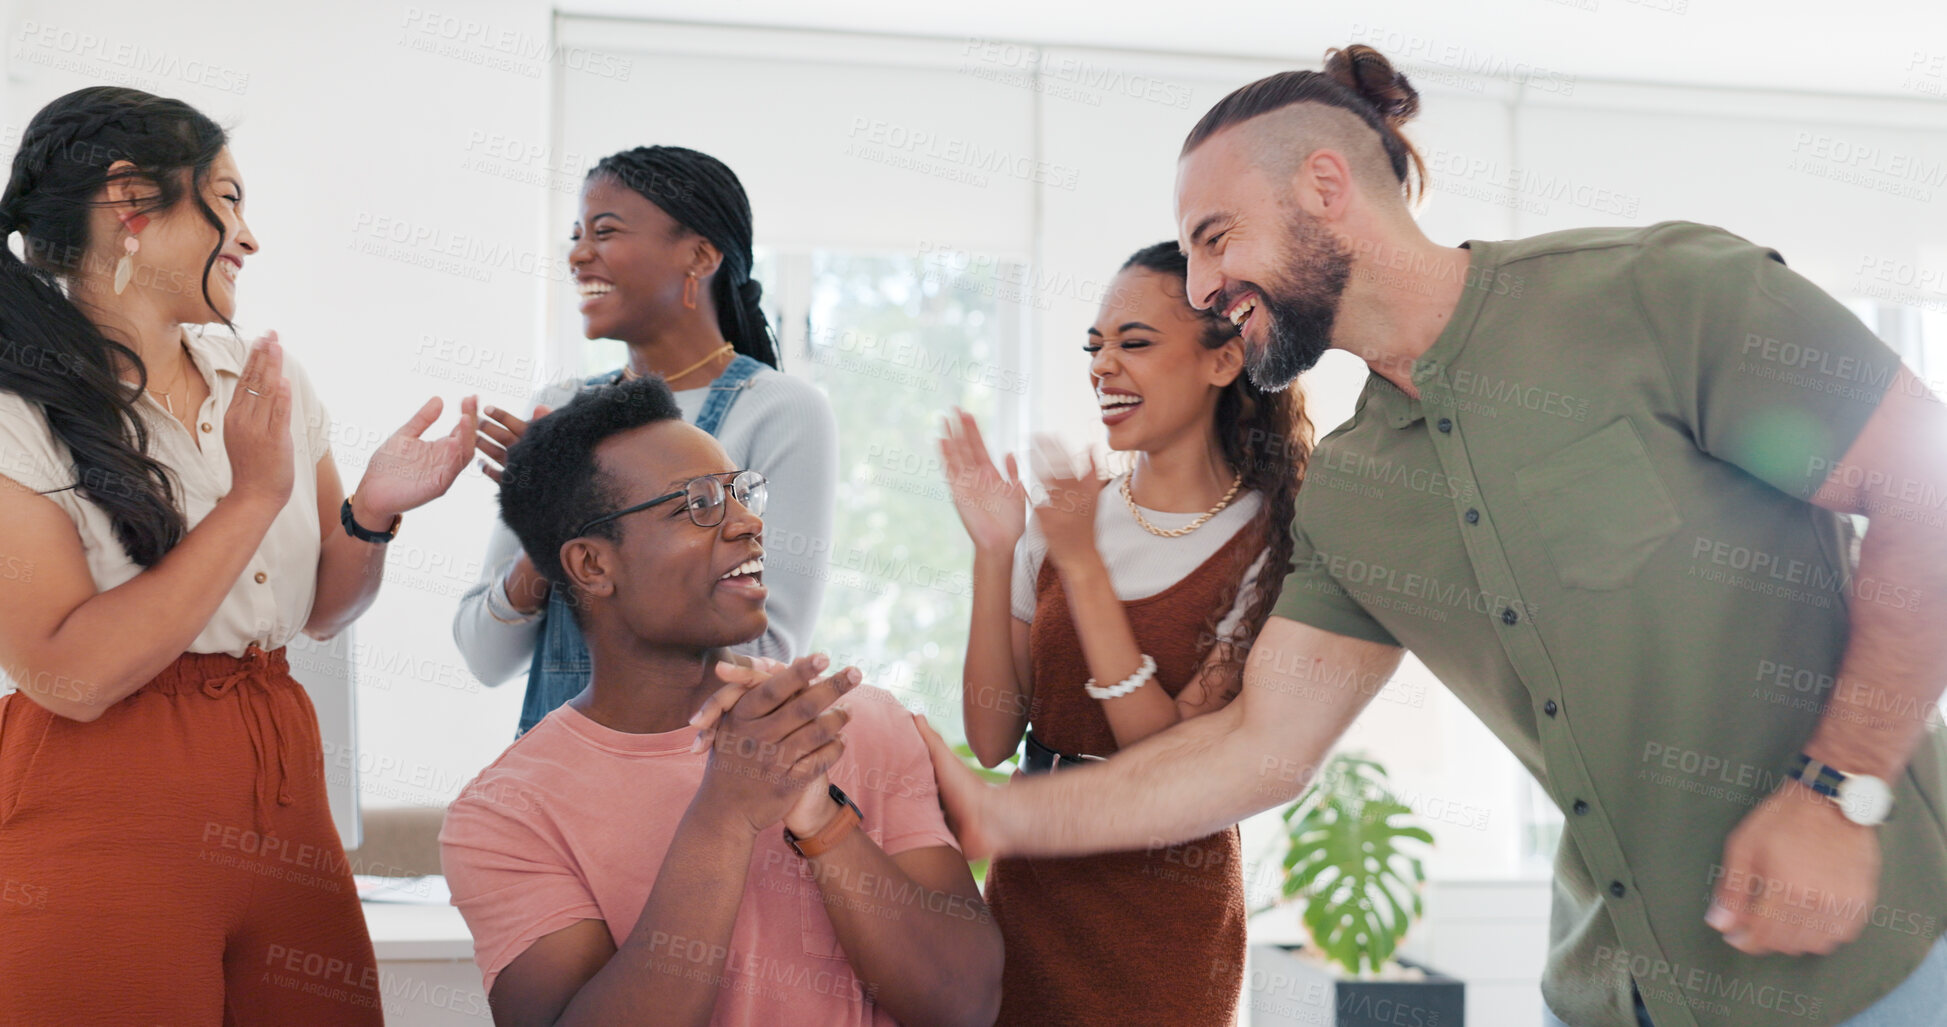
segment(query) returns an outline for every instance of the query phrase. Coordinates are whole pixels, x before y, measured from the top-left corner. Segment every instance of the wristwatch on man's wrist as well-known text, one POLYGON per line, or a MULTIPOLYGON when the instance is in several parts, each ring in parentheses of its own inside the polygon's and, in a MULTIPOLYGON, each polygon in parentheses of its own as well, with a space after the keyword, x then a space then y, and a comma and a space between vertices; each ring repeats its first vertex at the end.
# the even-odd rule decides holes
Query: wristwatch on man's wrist
POLYGON ((837 813, 825 826, 809 837, 798 838, 787 826, 783 828, 784 839, 789 847, 801 857, 809 859, 819 856, 833 848, 850 832, 862 824, 862 814, 856 804, 835 784, 829 784, 828 795, 841 807, 837 813))
POLYGON ((1790 776, 1816 793, 1834 801, 1847 819, 1856 824, 1869 827, 1877 826, 1887 819, 1893 805, 1893 794, 1889 785, 1879 778, 1861 774, 1846 774, 1801 752, 1794 762, 1790 776))

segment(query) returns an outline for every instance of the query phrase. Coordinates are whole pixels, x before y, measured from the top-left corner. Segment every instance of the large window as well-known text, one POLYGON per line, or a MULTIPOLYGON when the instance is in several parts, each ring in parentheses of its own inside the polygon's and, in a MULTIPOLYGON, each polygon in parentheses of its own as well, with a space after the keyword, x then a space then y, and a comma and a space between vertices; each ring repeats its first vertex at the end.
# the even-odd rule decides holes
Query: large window
POLYGON ((909 708, 928 714, 950 735, 958 733, 960 674, 971 602, 972 550, 948 494, 936 447, 942 417, 955 405, 976 415, 996 449, 1013 448, 1028 378, 1022 371, 1022 308, 1008 290, 1020 267, 1011 261, 930 255, 815 250, 761 255, 758 268, 779 333, 786 371, 815 383, 830 398, 839 428, 840 481, 825 596, 813 643, 837 662, 858 665, 869 682, 896 694, 909 708))

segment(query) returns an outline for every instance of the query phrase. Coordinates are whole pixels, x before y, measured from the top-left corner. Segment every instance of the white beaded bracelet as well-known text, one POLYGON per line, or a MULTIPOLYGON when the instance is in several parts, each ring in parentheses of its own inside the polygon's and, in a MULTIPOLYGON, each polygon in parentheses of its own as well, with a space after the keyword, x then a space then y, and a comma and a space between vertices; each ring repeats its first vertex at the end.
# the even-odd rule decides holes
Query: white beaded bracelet
POLYGON ((1086 693, 1091 697, 1100 700, 1114 699, 1134 692, 1153 677, 1157 668, 1154 660, 1149 654, 1143 654, 1140 668, 1128 678, 1111 687, 1097 687, 1092 677, 1084 685, 1086 693))

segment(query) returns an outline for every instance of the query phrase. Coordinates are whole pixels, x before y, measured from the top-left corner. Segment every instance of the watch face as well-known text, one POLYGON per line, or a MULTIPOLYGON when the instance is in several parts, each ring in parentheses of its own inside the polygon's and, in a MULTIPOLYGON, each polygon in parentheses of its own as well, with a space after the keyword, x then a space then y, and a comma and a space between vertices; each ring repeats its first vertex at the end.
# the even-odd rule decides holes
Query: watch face
POLYGON ((1873 826, 1883 822, 1890 811, 1893 796, 1890 787, 1883 781, 1874 777, 1862 775, 1849 775, 1839 786, 1838 801, 1845 816, 1851 821, 1866 826, 1873 826))

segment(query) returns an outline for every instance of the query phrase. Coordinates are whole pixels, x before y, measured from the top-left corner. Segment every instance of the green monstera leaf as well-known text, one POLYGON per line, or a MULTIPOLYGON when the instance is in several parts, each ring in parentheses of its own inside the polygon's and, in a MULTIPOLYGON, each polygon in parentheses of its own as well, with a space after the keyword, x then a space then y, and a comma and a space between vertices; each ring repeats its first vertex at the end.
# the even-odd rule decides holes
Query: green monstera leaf
POLYGON ((1304 898, 1306 905, 1303 920, 1316 947, 1325 957, 1355 975, 1371 974, 1389 961, 1411 924, 1423 913, 1422 890, 1425 879, 1421 845, 1431 846, 1432 834, 1410 822, 1414 812, 1390 792, 1384 767, 1374 761, 1342 754, 1329 762, 1309 790, 1282 813, 1289 845, 1282 888, 1283 899, 1304 898))

